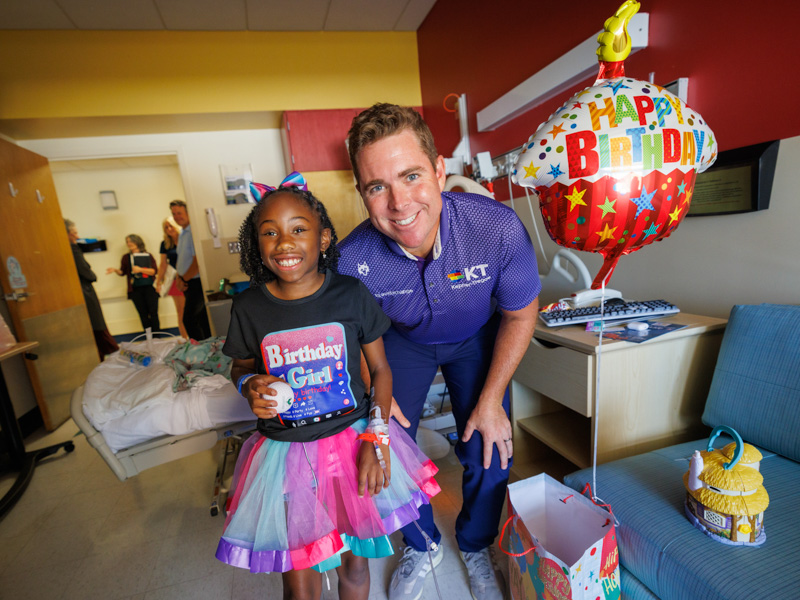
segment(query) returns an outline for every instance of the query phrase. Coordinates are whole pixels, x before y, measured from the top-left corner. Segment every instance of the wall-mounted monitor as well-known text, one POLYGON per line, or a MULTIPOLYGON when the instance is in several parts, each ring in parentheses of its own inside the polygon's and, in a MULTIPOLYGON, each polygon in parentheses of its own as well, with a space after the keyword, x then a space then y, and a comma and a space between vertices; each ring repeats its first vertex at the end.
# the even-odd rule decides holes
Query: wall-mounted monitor
POLYGON ((705 172, 697 175, 690 208, 687 216, 701 216, 724 215, 751 212, 768 209, 769 205, 779 146, 779 140, 768 142, 720 152, 714 164, 705 172))

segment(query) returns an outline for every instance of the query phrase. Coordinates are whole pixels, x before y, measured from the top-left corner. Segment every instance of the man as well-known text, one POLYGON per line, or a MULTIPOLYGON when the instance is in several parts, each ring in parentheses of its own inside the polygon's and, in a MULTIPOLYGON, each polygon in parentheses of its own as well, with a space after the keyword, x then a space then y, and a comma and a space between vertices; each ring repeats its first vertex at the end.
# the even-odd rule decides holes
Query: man
MULTIPOLYGON (((350 157, 359 190, 370 216, 341 243, 340 272, 361 278, 393 322, 383 339, 393 375, 393 394, 400 409, 391 413, 415 436, 426 394, 439 367, 446 381, 459 436, 455 451, 465 470, 462 479, 463 504, 456 522, 456 539, 468 571, 473 598, 503 598, 502 586, 488 550, 496 537, 507 485, 509 463, 512 453, 507 386, 532 337, 538 309, 539 282, 535 255, 529 236, 512 209, 481 195, 442 192, 446 178, 443 158, 436 152, 431 132, 418 113, 409 108, 379 103, 356 117, 348 135, 350 157)), ((442 560, 441 535, 433 522, 432 509, 426 504, 417 523, 402 529, 407 547, 390 583, 389 598, 419 598, 431 567, 425 548, 431 548, 434 566, 442 560)))
POLYGON ((105 356, 119 350, 117 342, 111 335, 107 327, 99 300, 93 287, 93 283, 98 279, 87 261, 77 243, 79 236, 75 223, 70 220, 66 219, 64 221, 81 285, 82 292, 84 297, 99 355, 100 361, 104 360, 105 356))
POLYGON ((196 340, 202 340, 211 336, 210 326, 205 306, 203 289, 199 274, 199 270, 194 248, 190 222, 185 202, 181 200, 173 200, 169 205, 174 220, 182 229, 177 245, 177 261, 176 265, 177 279, 177 286, 185 295, 185 304, 183 318, 183 323, 189 337, 196 340))

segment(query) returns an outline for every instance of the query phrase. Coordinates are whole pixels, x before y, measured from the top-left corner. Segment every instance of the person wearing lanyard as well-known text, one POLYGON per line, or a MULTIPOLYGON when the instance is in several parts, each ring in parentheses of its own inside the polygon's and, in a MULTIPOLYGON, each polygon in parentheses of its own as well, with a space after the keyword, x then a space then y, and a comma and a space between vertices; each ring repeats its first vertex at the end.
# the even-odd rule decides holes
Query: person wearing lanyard
MULTIPOLYGON (((447 384, 459 438, 455 450, 464 470, 462 481, 463 503, 456 522, 456 541, 468 571, 473 598, 503 598, 503 584, 488 550, 497 534, 513 451, 507 386, 532 337, 538 310, 539 279, 534 249, 527 231, 512 209, 483 195, 443 192, 446 177, 443 158, 436 151, 431 131, 414 109, 378 103, 355 118, 348 135, 349 152, 358 188, 370 216, 341 243, 340 273, 361 278, 393 323, 383 338, 393 377, 393 416, 415 436, 424 403, 432 381, 440 368, 447 384)), ((431 568, 425 549, 431 549, 434 566, 442 560, 441 535, 434 523, 431 507, 422 507, 420 520, 402 529, 407 547, 390 583, 389 599, 420 598, 425 579, 431 568)))

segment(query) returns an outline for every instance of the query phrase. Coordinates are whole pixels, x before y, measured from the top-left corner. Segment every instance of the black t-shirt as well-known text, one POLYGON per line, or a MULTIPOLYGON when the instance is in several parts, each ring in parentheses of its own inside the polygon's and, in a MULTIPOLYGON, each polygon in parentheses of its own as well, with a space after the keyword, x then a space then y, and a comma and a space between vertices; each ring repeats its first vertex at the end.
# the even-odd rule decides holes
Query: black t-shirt
POLYGON ((160 245, 160 254, 165 254, 169 265, 175 268, 177 263, 177 246, 173 246, 171 249, 166 249, 166 244, 163 240, 160 245))
POLYGON ((275 298, 264 285, 246 290, 234 297, 230 323, 223 353, 235 359, 255 359, 257 372, 283 378, 295 390, 295 401, 290 410, 273 419, 258 421, 258 430, 268 438, 283 441, 312 441, 338 433, 369 413, 369 403, 364 399, 365 389, 360 374, 360 346, 375 341, 388 329, 390 322, 362 282, 354 278, 327 271, 322 287, 310 297, 289 301, 275 298))

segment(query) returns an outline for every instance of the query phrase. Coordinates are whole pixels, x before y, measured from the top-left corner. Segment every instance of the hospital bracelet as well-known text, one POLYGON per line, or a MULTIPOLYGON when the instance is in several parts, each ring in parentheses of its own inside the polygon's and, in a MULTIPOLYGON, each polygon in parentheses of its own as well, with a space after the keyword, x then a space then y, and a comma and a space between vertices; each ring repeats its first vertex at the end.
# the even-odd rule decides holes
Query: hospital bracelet
POLYGON ((256 375, 252 373, 250 374, 246 374, 239 378, 237 386, 238 391, 240 395, 243 395, 242 390, 244 383, 249 379, 255 376, 256 375))

